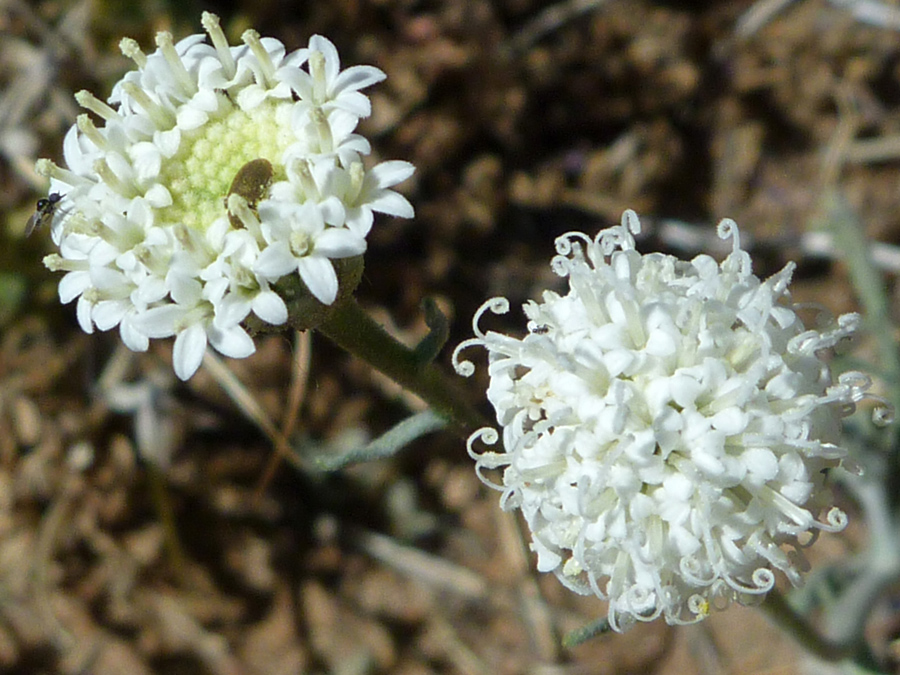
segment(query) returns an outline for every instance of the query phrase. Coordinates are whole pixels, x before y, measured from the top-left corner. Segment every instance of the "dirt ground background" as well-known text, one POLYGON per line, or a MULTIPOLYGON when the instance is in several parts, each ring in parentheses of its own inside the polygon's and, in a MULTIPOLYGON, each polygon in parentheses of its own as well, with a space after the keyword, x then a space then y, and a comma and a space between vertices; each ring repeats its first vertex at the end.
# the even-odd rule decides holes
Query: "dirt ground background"
MULTIPOLYGON (((452 318, 450 346, 470 336, 473 311, 488 297, 506 294, 514 308, 559 282, 548 268, 555 236, 576 228, 595 233, 633 207, 655 231, 641 246, 691 256, 715 242, 714 222, 732 216, 754 243, 756 271, 764 276, 797 259, 796 298, 820 301, 836 313, 856 308, 845 268, 805 241, 825 194, 843 194, 870 237, 886 244, 900 244, 900 42, 900 3, 884 1, 886 27, 861 22, 848 2, 669 2, 642 0, 366 0, 221 2, 31 2, 0 1, 0 204, 4 219, 0 264, 0 672, 14 674, 291 675, 297 673, 369 674, 558 675, 633 673, 768 674, 825 673, 753 609, 734 608, 692 628, 670 628, 658 622, 564 651, 558 638, 606 612, 600 600, 573 596, 553 578, 538 576, 517 520, 497 508, 498 495, 478 483, 462 440, 443 432, 421 439, 398 456, 327 476, 285 464, 264 484, 274 445, 207 369, 183 386, 172 381, 169 342, 141 355, 122 354, 115 334, 84 336, 56 295, 57 278, 39 263, 52 247, 45 231, 23 240, 23 226, 43 186, 31 167, 39 155, 61 161, 61 138, 79 111, 71 95, 86 87, 102 98, 129 65, 115 46, 127 34, 152 51, 154 31, 168 28, 178 37, 200 32, 200 11, 218 12, 233 44, 248 26, 298 48, 315 32, 334 40, 345 64, 376 64, 389 78, 370 92, 375 114, 361 126, 378 159, 408 159, 418 170, 402 188, 418 211, 411 222, 380 217, 371 235, 359 302, 410 344, 424 334, 419 301, 433 296, 452 318), (170 465, 160 481, 138 454, 151 452, 135 423, 148 420, 170 465), (181 558, 167 550, 156 489, 163 483, 182 547, 181 558), (139 416, 110 392, 140 393, 148 403, 139 416)), ((386 430, 422 405, 321 337, 283 335, 266 338, 253 358, 226 363, 261 409, 291 436, 300 454, 340 451, 386 430)), ((855 527, 817 543, 817 557, 841 556, 866 535, 855 527)), ((884 654, 891 620, 887 607, 871 629, 874 648, 884 654)), ((466 386, 485 411, 483 360, 466 386)), ((522 331, 525 319, 515 311, 490 325, 522 331)), ((449 369, 449 348, 439 359, 449 369)))

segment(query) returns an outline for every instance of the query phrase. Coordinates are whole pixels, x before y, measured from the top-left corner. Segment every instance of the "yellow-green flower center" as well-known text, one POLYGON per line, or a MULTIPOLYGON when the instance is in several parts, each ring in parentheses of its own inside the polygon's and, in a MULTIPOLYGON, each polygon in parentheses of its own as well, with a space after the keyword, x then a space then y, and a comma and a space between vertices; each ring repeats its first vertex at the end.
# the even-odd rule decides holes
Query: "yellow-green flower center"
POLYGON ((292 252, 296 257, 303 257, 309 255, 312 251, 314 242, 308 233, 301 231, 293 231, 290 237, 290 244, 292 252))
POLYGON ((274 168, 275 180, 284 180, 284 171, 280 161, 284 150, 296 140, 290 126, 291 101, 266 101, 250 111, 240 110, 222 95, 219 112, 210 114, 211 119, 197 129, 183 132, 179 150, 172 158, 164 159, 160 174, 160 181, 170 192, 174 203, 158 214, 157 224, 162 225, 180 222, 190 228, 204 232, 215 219, 225 215, 225 199, 236 173, 249 161, 261 158, 269 160, 274 168))

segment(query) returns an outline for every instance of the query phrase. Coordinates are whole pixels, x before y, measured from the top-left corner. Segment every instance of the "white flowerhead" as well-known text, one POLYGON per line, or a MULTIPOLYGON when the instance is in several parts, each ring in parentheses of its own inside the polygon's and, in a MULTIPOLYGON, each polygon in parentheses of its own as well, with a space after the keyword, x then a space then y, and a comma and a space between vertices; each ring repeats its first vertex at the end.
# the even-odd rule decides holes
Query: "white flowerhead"
POLYGON ((847 517, 827 503, 826 469, 837 466, 846 453, 837 445, 841 420, 865 394, 869 381, 859 373, 847 373, 835 383, 819 352, 856 332, 860 317, 846 314, 819 331, 805 327, 787 291, 793 264, 764 282, 752 274, 749 255, 741 250, 736 224, 728 219, 719 224, 719 237, 733 239, 733 251, 721 265, 705 254, 686 262, 664 254, 641 255, 633 246, 640 227, 635 212, 626 211, 621 225, 601 232, 594 240, 578 232, 559 237, 552 268, 570 283, 567 295, 545 292, 542 301, 525 304, 529 333, 520 339, 478 328, 484 312, 506 313, 509 302, 499 297, 484 304, 473 321, 476 337, 461 344, 453 355, 457 371, 467 376, 474 372, 472 362, 458 360, 461 349, 478 344, 489 351, 489 394, 501 427, 503 452, 474 453, 473 441, 498 442, 498 433, 489 427, 473 434, 468 445, 482 480, 501 491, 504 509, 520 508, 530 527, 540 572, 553 571, 566 586, 580 593, 593 593, 609 602, 609 623, 617 630, 663 615, 670 624, 697 621, 734 600, 748 604, 772 589, 778 569, 795 585, 805 564, 801 551, 820 531, 843 529, 847 517), (481 471, 504 466, 502 485, 491 484, 481 471))
POLYGON ((341 270, 362 268, 347 261, 363 254, 374 211, 409 218, 414 212, 407 199, 390 189, 413 173, 412 164, 392 160, 365 170, 362 157, 370 152, 368 141, 354 132, 361 117, 370 114, 370 102, 361 90, 384 79, 382 71, 368 65, 341 69, 336 47, 323 36, 313 36, 306 47, 288 54, 280 42, 246 30, 241 46, 229 46, 215 15, 204 13, 202 23, 208 35, 193 35, 175 44, 167 32, 157 34, 157 51, 147 56, 133 40, 122 40, 121 49, 138 66, 114 86, 108 105, 85 91, 75 97, 86 110, 67 135, 63 148, 67 169, 40 159, 37 170, 51 178, 51 193, 57 196, 52 236, 60 251, 44 259, 48 268, 66 272, 59 287, 62 302, 77 300, 77 319, 86 332, 118 326, 125 345, 134 350, 147 350, 149 339, 176 336, 174 363, 177 375, 185 380, 197 370, 208 343, 227 356, 245 357, 256 349, 244 325, 252 313, 257 324, 277 325, 289 320, 289 309, 273 285, 292 278, 312 302, 330 306, 354 280, 341 270))

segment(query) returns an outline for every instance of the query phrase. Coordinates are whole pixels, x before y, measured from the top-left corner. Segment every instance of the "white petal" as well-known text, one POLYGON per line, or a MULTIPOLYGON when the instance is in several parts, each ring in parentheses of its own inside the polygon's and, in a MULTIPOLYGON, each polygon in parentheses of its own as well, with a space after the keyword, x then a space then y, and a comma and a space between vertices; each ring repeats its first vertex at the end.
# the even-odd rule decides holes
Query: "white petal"
POLYGON ((312 81, 308 73, 299 69, 283 68, 276 71, 276 77, 290 86, 302 100, 311 100, 313 88, 312 81))
POLYGON ((215 91, 211 89, 200 89, 191 100, 190 105, 195 108, 207 112, 213 112, 219 109, 219 98, 215 91))
POLYGON ((208 300, 214 305, 218 305, 230 287, 230 280, 222 275, 211 279, 204 285, 202 294, 204 298, 208 300))
POLYGON ((253 313, 261 319, 272 325, 280 325, 286 322, 288 317, 288 311, 284 302, 280 296, 272 290, 260 292, 254 299, 252 303, 253 313))
MULTIPOLYGON (((352 133, 359 124, 359 118, 367 116, 345 110, 341 107, 330 112, 328 116, 328 122, 335 140, 340 143, 342 149, 349 145, 362 149, 357 150, 362 154, 367 154, 371 151, 367 140, 363 137, 352 133)), ((365 108, 370 109, 367 98, 365 108)))
POLYGON ((246 358, 255 352, 255 345, 251 337, 239 326, 234 326, 226 330, 211 329, 209 336, 211 344, 221 353, 226 356, 233 358, 246 358))
POLYGON ((340 61, 337 49, 331 41, 323 36, 316 34, 311 37, 308 44, 309 49, 317 51, 323 54, 325 61, 325 78, 328 83, 333 83, 336 79, 340 70, 340 61))
POLYGON ((149 346, 149 338, 137 328, 138 327, 127 317, 120 323, 120 335, 125 346, 131 350, 137 352, 146 352, 149 346))
POLYGON ((252 305, 250 300, 239 297, 237 293, 229 293, 216 307, 216 313, 214 324, 218 329, 234 326, 238 324, 245 319, 250 312, 252 305))
POLYGON ((91 175, 93 171, 92 161, 97 151, 96 146, 80 133, 76 125, 73 125, 65 135, 63 145, 63 156, 68 167, 80 175, 91 175))
POLYGON ((87 288, 91 287, 91 280, 88 271, 73 271, 65 274, 59 283, 58 292, 62 304, 67 304, 83 293, 87 288))
POLYGON ((162 156, 158 148, 153 143, 147 142, 133 144, 131 151, 131 156, 134 163, 135 171, 138 177, 142 181, 146 181, 159 175, 162 161, 162 156))
POLYGON ((149 309, 134 319, 137 329, 144 333, 150 338, 162 338, 171 336, 175 334, 175 325, 184 315, 184 310, 176 305, 170 303, 149 309))
POLYGON ((387 188, 399 184, 411 176, 415 170, 415 166, 409 162, 398 160, 392 160, 379 163, 368 172, 378 188, 387 188))
POLYGON ((325 223, 329 225, 336 226, 343 225, 346 218, 346 211, 343 202, 336 197, 333 196, 328 198, 319 204, 319 210, 325 223))
POLYGON ((356 91, 347 91, 334 100, 334 106, 359 118, 367 118, 371 113, 371 103, 368 97, 361 93, 356 91))
POLYGON ((336 150, 340 162, 342 166, 351 166, 353 162, 359 160, 359 155, 366 155, 371 153, 371 147, 367 140, 356 134, 351 134, 348 138, 341 142, 341 145, 336 150))
POLYGON ((370 232, 374 222, 374 215, 372 209, 367 207, 363 208, 358 207, 348 210, 345 226, 355 234, 360 237, 364 237, 370 232))
POLYGON ((208 46, 203 44, 206 38, 206 35, 202 33, 197 33, 185 37, 176 42, 174 46, 176 52, 179 56, 184 57, 190 52, 201 46, 208 46))
POLYGON ((261 37, 260 42, 273 63, 277 67, 284 58, 286 49, 283 43, 278 39, 270 37, 261 37))
POLYGON ((254 266, 254 271, 269 280, 275 280, 292 272, 297 269, 297 260, 289 251, 286 244, 274 244, 269 246, 261 252, 254 266))
POLYGON ((166 187, 158 183, 153 185, 145 192, 144 197, 151 206, 155 208, 164 208, 171 205, 173 202, 171 194, 166 187))
POLYGON ((410 202, 404 197, 395 191, 389 190, 383 190, 376 194, 375 198, 370 200, 366 204, 371 210, 393 216, 407 218, 411 218, 415 215, 414 210, 410 202))
POLYGON ((335 94, 358 90, 373 85, 386 79, 385 73, 376 67, 359 65, 348 68, 339 74, 334 83, 333 87, 335 94))
POLYGON ((196 278, 180 273, 170 273, 167 278, 168 286, 173 299, 176 303, 188 306, 194 305, 202 298, 202 285, 196 278))
POLYGON ((174 370, 179 379, 185 381, 193 375, 201 364, 207 345, 207 335, 203 326, 199 323, 191 326, 179 333, 175 340, 173 351, 173 364, 174 370))
POLYGON ((315 249, 315 254, 332 258, 344 258, 362 254, 366 249, 366 240, 347 229, 343 228, 328 228, 316 238, 315 249))
POLYGON ((79 325, 85 333, 92 334, 94 329, 92 317, 93 304, 87 301, 82 294, 76 305, 76 315, 79 325))
POLYGON ((267 97, 267 90, 258 85, 250 85, 239 92, 237 98, 238 106, 243 110, 252 110, 258 107, 267 97))
POLYGON ((163 299, 168 292, 164 280, 157 277, 148 277, 142 281, 132 293, 131 298, 132 302, 136 305, 142 305, 146 306, 163 299))
POLYGON ((209 117, 208 113, 197 108, 189 106, 183 106, 177 113, 177 127, 186 131, 194 130, 202 126, 208 121, 209 117))
POLYGON ((749 472, 755 476, 760 483, 772 480, 777 476, 778 470, 778 461, 774 454, 771 450, 764 448, 751 448, 743 452, 741 459, 749 472))
POLYGON ((310 256, 300 259, 298 269, 301 278, 313 295, 321 302, 327 305, 332 304, 336 298, 339 286, 337 276, 329 259, 317 256, 310 256))
POLYGON ((309 50, 308 47, 295 50, 286 56, 282 61, 279 70, 283 69, 290 70, 297 70, 307 62, 309 58, 309 50))
POLYGON ((115 300, 117 301, 102 301, 96 304, 92 313, 93 320, 96 325, 102 332, 110 329, 117 325, 123 318, 130 305, 127 301, 115 300))
POLYGON ((154 133, 153 141, 163 156, 169 158, 175 155, 180 146, 181 138, 181 131, 177 126, 169 130, 161 130, 154 133))
POLYGON ((106 162, 110 170, 126 185, 131 184, 134 180, 134 172, 131 164, 127 159, 117 152, 107 152, 105 155, 106 162))

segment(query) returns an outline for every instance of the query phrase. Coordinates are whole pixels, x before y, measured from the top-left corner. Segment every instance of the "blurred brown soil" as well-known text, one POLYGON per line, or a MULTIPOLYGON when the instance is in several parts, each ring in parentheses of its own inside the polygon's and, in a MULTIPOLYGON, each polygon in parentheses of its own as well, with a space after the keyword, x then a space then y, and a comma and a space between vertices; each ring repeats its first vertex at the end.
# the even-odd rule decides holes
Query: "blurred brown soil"
MULTIPOLYGON (((428 435, 397 456, 326 476, 283 464, 261 494, 256 493, 274 447, 206 369, 184 386, 170 381, 170 343, 133 358, 121 357, 115 335, 84 336, 55 295, 58 279, 39 264, 51 245, 45 234, 19 239, 37 184, 29 168, 36 154, 60 160, 61 137, 77 111, 70 94, 86 86, 102 97, 127 65, 115 48, 119 37, 130 34, 150 51, 153 31, 167 27, 179 36, 199 32, 199 6, 145 1, 129 12, 107 4, 49 2, 0 8, 6 86, 29 59, 47 58, 52 67, 20 129, 36 142, 31 153, 0 159, 6 231, 0 267, 27 281, 28 301, 3 326, 0 353, 0 672, 14 674, 291 675, 295 673, 514 675, 729 673, 780 675, 823 671, 753 609, 738 607, 682 630, 658 622, 565 651, 559 636, 604 614, 603 602, 570 594, 552 578, 539 576, 516 518, 497 509, 498 495, 479 484, 462 440, 447 434, 428 435), (162 479, 182 550, 168 552, 154 491, 160 483, 139 457, 134 415, 114 411, 96 384, 104 372, 111 382, 152 385, 156 429, 170 433, 171 464, 162 479)), ((870 237, 896 244, 900 233, 900 163, 889 142, 900 130, 897 31, 863 24, 827 0, 798 0, 741 36, 738 20, 765 3, 613 0, 591 2, 348 0, 297 2, 213 3, 234 41, 248 25, 297 49, 316 31, 335 41, 345 64, 374 63, 389 79, 371 91, 374 113, 362 126, 378 160, 404 158, 418 168, 403 189, 417 208, 414 221, 379 219, 372 233, 359 301, 410 344, 424 334, 421 298, 435 297, 452 318, 450 346, 471 335, 470 318, 485 298, 505 294, 514 308, 559 282, 548 267, 555 237, 574 228, 594 233, 634 207, 648 225, 679 222, 707 243, 715 243, 715 221, 729 215, 754 239, 756 271, 769 275, 790 259, 800 260, 795 295, 841 312, 855 307, 843 265, 805 252, 800 237, 813 223, 823 195, 836 189, 846 197, 870 237)), ((321 338, 265 338, 254 358, 226 362, 265 413, 280 425, 289 417, 300 452, 338 452, 384 431, 422 405, 321 338), (306 391, 292 404, 290 388, 304 381, 306 391)), ((838 557, 865 535, 824 536, 818 558, 838 557)), ((656 235, 641 245, 693 256, 697 249, 656 235)), ((483 361, 467 386, 486 413, 483 361)), ((515 310, 490 325, 522 331, 525 319, 515 310)))

